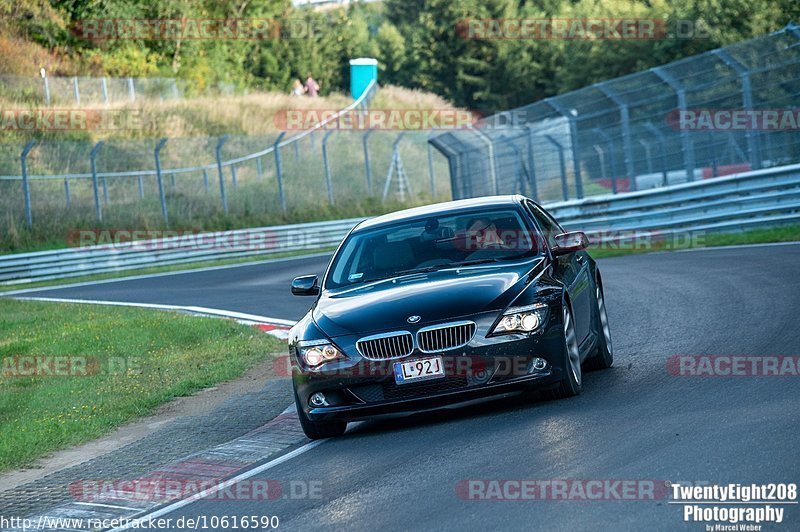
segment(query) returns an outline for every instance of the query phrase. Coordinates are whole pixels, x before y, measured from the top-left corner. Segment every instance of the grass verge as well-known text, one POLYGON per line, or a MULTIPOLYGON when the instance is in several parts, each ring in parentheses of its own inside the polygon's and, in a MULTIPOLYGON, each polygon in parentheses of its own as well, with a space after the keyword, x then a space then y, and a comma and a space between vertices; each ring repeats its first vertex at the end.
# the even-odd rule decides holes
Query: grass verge
POLYGON ((656 251, 670 251, 725 246, 800 241, 800 225, 789 225, 780 227, 748 230, 739 232, 723 233, 706 233, 684 234, 676 238, 650 239, 640 239, 638 244, 627 244, 623 247, 609 247, 604 249, 590 248, 589 252, 594 259, 635 254, 648 253, 656 251))
POLYGON ((176 397, 190 395, 199 390, 240 376, 251 366, 284 349, 280 340, 233 321, 193 317, 179 314, 140 309, 0 300, 0 471, 27 466, 48 453, 94 439, 133 419, 152 413, 156 407, 176 397), (32 369, 38 376, 19 375, 32 369))

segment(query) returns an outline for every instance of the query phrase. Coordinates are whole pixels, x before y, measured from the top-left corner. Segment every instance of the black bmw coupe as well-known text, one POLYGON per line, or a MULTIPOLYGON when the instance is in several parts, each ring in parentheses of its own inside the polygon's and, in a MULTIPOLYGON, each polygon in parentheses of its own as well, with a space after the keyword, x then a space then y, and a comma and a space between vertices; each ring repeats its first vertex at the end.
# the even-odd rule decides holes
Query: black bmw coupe
POLYGON ((297 409, 305 434, 313 439, 343 435, 348 421, 460 406, 471 402, 515 394, 531 388, 551 389, 557 397, 573 396, 581 392, 583 369, 608 368, 614 360, 600 272, 586 250, 588 239, 582 232, 565 232, 551 215, 530 199, 518 195, 488 197, 450 202, 410 209, 363 221, 348 234, 332 257, 321 283, 317 276, 297 277, 292 284, 293 294, 317 297, 309 312, 290 331, 289 344, 297 409))

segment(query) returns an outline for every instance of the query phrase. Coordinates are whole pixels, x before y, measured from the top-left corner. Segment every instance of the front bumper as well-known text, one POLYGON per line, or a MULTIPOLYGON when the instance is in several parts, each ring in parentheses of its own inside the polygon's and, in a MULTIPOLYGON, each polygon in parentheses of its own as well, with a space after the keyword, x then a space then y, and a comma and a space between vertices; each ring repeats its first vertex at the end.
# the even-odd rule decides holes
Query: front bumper
POLYGON ((414 353, 405 359, 382 362, 377 362, 361 359, 345 371, 340 370, 324 373, 305 371, 295 367, 293 378, 298 405, 311 421, 334 420, 353 421, 386 416, 406 415, 425 411, 457 407, 467 403, 515 394, 526 390, 546 387, 560 381, 564 370, 563 337, 558 326, 554 326, 535 336, 514 335, 497 338, 482 338, 459 350, 434 354, 414 353), (394 362, 404 362, 441 355, 446 377, 396 385, 392 369, 394 362), (317 392, 323 393, 330 405, 314 407, 309 402, 310 397, 317 392), (547 366, 542 370, 534 370, 530 365, 534 357, 547 360, 547 366))

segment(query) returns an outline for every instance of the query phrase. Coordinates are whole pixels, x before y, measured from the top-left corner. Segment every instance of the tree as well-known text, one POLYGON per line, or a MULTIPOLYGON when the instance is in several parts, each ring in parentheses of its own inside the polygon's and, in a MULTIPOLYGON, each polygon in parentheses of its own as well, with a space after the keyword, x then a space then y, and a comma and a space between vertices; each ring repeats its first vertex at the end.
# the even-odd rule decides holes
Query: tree
POLYGON ((407 74, 406 65, 406 46, 405 41, 397 28, 391 23, 386 21, 379 28, 375 38, 377 46, 380 67, 382 71, 385 82, 400 85, 404 85, 408 83, 410 78, 407 74))

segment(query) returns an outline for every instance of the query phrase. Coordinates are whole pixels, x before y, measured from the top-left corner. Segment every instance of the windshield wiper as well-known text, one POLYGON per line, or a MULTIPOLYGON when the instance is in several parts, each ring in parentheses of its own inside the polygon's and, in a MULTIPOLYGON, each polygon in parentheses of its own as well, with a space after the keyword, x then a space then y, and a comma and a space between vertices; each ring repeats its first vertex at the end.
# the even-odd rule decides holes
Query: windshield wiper
POLYGON ((404 270, 397 271, 391 276, 398 276, 414 274, 419 273, 428 273, 436 271, 441 269, 444 267, 449 267, 449 264, 441 264, 443 265, 438 265, 420 268, 416 268, 404 270))
POLYGON ((363 278, 350 284, 359 284, 375 282, 418 273, 427 273, 435 271, 441 268, 432 266, 431 267, 403 270, 376 277, 363 278))
POLYGON ((351 284, 359 284, 375 282, 409 275, 424 273, 429 273, 445 269, 489 263, 499 262, 501 260, 494 258, 489 258, 485 259, 478 259, 466 261, 446 263, 420 268, 415 268, 397 271, 383 276, 362 279, 351 284))
POLYGON ((457 262, 451 263, 446 266, 448 267, 456 267, 469 266, 481 264, 500 262, 500 259, 494 258, 488 258, 484 259, 479 259, 457 262))

